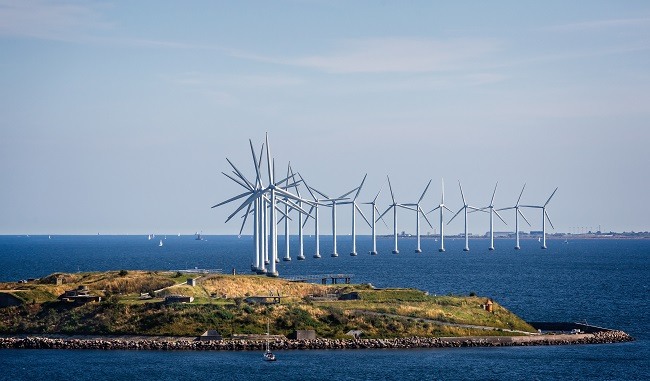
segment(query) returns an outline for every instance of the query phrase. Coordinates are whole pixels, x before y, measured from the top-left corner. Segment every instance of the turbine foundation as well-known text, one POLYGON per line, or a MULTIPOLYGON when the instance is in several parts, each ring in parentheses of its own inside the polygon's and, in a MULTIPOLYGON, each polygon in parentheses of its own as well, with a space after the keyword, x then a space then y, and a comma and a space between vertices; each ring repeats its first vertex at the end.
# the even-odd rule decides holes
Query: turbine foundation
POLYGON ((443 248, 439 248, 439 250, 437 251, 441 252, 445 252, 445 249, 443 248))
POLYGON ((317 253, 318 254, 314 254, 313 258, 319 259, 320 257, 321 259, 321 255, 317 253))
POLYGON ((399 250, 393 250, 392 253, 395 254, 399 254, 399 250))
POLYGON ((420 249, 415 249, 415 251, 413 252, 418 253, 422 253, 422 250, 420 249))
POLYGON ((376 255, 379 254, 375 251, 372 251, 371 250, 370 255, 376 255))
POLYGON ((468 252, 470 251, 469 248, 467 248, 467 247, 463 249, 463 251, 468 252))
POLYGON ((283 261, 291 261, 291 258, 287 257, 285 257, 284 256, 283 261))
POLYGON ((489 250, 492 251, 494 250, 494 247, 489 247, 489 250))
POLYGON ((305 260, 305 256, 303 255, 301 255, 296 258, 299 260, 305 260))
POLYGON ((352 252, 351 251, 350 256, 357 256, 357 253, 356 252, 352 252))
POLYGON ((331 257, 338 257, 339 256, 338 253, 333 253, 332 252, 331 257))
POLYGON ((268 272, 265 274, 269 277, 278 277, 279 275, 280 274, 276 271, 274 272, 268 272))
POLYGON ((520 250, 520 246, 515 246, 514 249, 516 250, 520 250))

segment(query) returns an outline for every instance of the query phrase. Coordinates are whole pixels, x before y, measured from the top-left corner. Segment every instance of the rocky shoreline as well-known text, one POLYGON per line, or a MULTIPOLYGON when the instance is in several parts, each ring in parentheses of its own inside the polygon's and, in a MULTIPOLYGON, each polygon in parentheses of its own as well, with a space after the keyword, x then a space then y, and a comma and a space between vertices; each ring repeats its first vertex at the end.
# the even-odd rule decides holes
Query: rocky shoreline
MULTIPOLYGON (((590 334, 555 335, 509 336, 469 337, 431 338, 418 337, 387 339, 332 339, 294 340, 284 339, 270 341, 271 349, 277 350, 316 349, 392 349, 425 348, 485 347, 560 345, 595 344, 616 343, 634 341, 632 337, 621 331, 604 331, 590 334)), ((255 351, 263 350, 266 342, 258 340, 240 340, 200 341, 187 338, 174 339, 136 338, 54 338, 29 336, 27 337, 8 337, 0 338, 0 349, 89 349, 112 350, 178 350, 255 351)))

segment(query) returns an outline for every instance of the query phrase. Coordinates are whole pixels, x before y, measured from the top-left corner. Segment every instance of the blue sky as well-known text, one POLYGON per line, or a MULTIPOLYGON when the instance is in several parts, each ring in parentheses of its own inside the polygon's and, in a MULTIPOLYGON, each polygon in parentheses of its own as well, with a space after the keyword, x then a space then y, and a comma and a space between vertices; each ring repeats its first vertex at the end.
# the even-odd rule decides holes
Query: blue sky
MULTIPOLYGON (((345 1, 174 2, 156 1, 118 2, 0 1, 0 234, 187 233, 237 234, 239 227, 222 222, 235 206, 213 210, 210 206, 240 192, 220 171, 229 171, 226 156, 252 176, 247 139, 259 146, 268 131, 279 173, 285 170, 288 160, 314 187, 339 195, 356 186, 366 172, 369 176, 361 198, 366 202, 382 187, 381 206, 388 205, 385 176, 390 174, 398 202, 414 202, 430 178, 434 181, 424 203, 427 210, 438 204, 440 179, 445 177, 447 202, 453 210, 461 206, 457 182, 461 179, 469 204, 487 206, 495 183, 499 180, 496 207, 513 205, 523 184, 528 183, 522 202, 540 204, 559 186, 548 212, 559 232, 582 227, 621 231, 648 230, 650 85, 650 4, 644 1, 513 2, 345 1)), ((470 231, 483 234, 489 228, 486 215, 470 220, 470 231)), ((414 231, 414 217, 403 215, 403 230, 414 231)), ((537 231, 542 221, 533 210, 526 213, 537 231)), ((460 218, 449 226, 450 233, 462 230, 460 218)), ((347 214, 340 213, 340 230, 349 225, 347 214)), ((512 230, 513 216, 505 216, 510 226, 497 226, 497 230, 512 230)))

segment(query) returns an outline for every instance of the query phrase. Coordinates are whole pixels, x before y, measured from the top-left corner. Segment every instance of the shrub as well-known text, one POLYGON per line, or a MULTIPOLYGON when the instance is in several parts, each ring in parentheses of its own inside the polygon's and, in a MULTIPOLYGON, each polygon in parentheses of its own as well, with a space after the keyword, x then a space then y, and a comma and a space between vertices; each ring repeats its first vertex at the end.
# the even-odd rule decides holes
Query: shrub
POLYGON ((128 271, 124 270, 120 270, 118 274, 119 276, 123 277, 127 275, 128 273, 128 271))

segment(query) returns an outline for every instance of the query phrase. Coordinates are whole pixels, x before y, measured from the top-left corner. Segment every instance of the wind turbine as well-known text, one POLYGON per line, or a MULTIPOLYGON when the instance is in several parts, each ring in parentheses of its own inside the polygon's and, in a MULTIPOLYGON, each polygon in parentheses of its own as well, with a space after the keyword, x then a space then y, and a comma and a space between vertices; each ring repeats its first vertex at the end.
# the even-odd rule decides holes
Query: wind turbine
POLYGON ((399 254, 398 245, 397 222, 397 207, 401 207, 407 209, 412 209, 401 204, 396 203, 392 189, 390 181, 389 176, 387 176, 389 187, 391 194, 391 196, 393 203, 389 205, 389 207, 381 214, 379 218, 382 218, 388 211, 393 210, 393 219, 394 241, 394 250, 391 252, 394 254, 399 254))
MULTIPOLYGON (((224 173, 228 177, 232 180, 248 189, 248 191, 213 206, 213 208, 242 198, 248 196, 245 200, 226 220, 227 222, 243 209, 247 207, 242 227, 245 223, 249 212, 253 203, 257 206, 256 200, 260 199, 264 200, 268 200, 269 208, 269 216, 268 227, 270 236, 267 244, 264 245, 269 254, 269 268, 266 275, 276 277, 279 275, 275 265, 277 258, 277 220, 276 209, 280 211, 276 204, 278 200, 277 195, 287 198, 287 201, 280 199, 279 201, 283 203, 289 203, 292 207, 297 209, 306 214, 308 213, 298 206, 290 200, 305 201, 286 191, 279 186, 288 180, 286 179, 275 183, 274 169, 274 165, 271 159, 270 147, 267 133, 266 140, 266 146, 268 174, 269 181, 268 186, 264 188, 255 186, 249 181, 245 177, 231 162, 227 159, 230 164, 233 168, 238 179, 224 173)), ((257 180, 261 182, 260 168, 255 164, 257 180)), ((254 162, 257 162, 254 155, 254 150, 253 155, 254 162)), ((267 224, 265 216, 264 224, 267 224)))
POLYGON ((522 207, 533 208, 537 208, 542 209, 542 229, 543 235, 542 240, 543 240, 541 248, 543 249, 547 249, 546 242, 546 227, 545 223, 547 219, 550 224, 554 230, 554 227, 546 211, 546 207, 556 192, 558 188, 556 188, 545 203, 541 206, 531 205, 522 205, 522 207))
POLYGON ((314 211, 314 216, 315 226, 314 230, 315 238, 315 253, 312 257, 317 259, 321 257, 320 253, 319 222, 319 206, 326 206, 322 202, 323 200, 317 198, 313 191, 315 191, 320 194, 322 193, 313 188, 308 185, 300 173, 298 175, 310 194, 313 200, 312 206, 309 213, 311 216, 311 212, 314 211))
MULTIPOLYGON (((372 233, 372 245, 373 243, 372 251, 369 253, 372 255, 377 255, 376 240, 376 221, 379 219, 376 219, 376 213, 380 213, 376 205, 376 201, 381 192, 381 188, 372 201, 363 203, 363 204, 367 204, 371 205, 372 209, 371 229, 372 233)), ((388 228, 388 226, 383 218, 381 219, 388 228)))
POLYGON ((420 206, 420 204, 424 197, 430 185, 432 180, 430 179, 417 203, 405 204, 403 205, 406 206, 414 207, 416 212, 416 226, 417 246, 414 253, 422 253, 420 242, 420 213, 423 216, 431 228, 434 228, 431 224, 423 211, 420 206))
POLYGON ((521 191, 516 203, 514 206, 505 208, 497 209, 499 211, 513 209, 515 209, 515 224, 516 244, 514 248, 516 250, 520 250, 519 229, 519 224, 518 220, 519 214, 524 219, 529 226, 531 225, 520 209, 521 207, 519 204, 521 198, 526 185, 525 183, 521 191))
POLYGON ((444 223, 443 219, 444 209, 448 210, 449 212, 453 213, 453 211, 447 207, 444 203, 444 179, 442 179, 442 195, 440 204, 435 208, 428 212, 427 214, 432 212, 436 210, 440 210, 439 215, 440 213, 440 219, 439 223, 440 229, 440 245, 439 252, 445 252, 444 243, 444 223))
POLYGON ((464 211, 464 226, 465 242, 465 246, 463 251, 469 251, 468 226, 468 209, 479 210, 478 208, 468 205, 465 199, 464 195, 460 181, 459 180, 459 185, 462 198, 463 202, 463 207, 461 207, 455 215, 449 220, 448 224, 462 211, 464 211))
POLYGON ((314 190, 322 196, 326 198, 320 201, 329 202, 332 209, 332 237, 333 251, 331 255, 333 257, 338 257, 337 246, 337 220, 336 216, 337 216, 336 212, 337 208, 336 207, 339 202, 340 201, 349 199, 346 197, 353 192, 357 191, 357 188, 355 188, 337 198, 329 198, 324 194, 315 189, 314 190))
POLYGON ((490 243, 489 250, 492 251, 494 250, 494 244, 493 223, 493 214, 495 214, 500 218, 502 222, 507 225, 505 221, 500 215, 497 210, 494 210, 494 201, 496 190, 497 190, 498 182, 497 182, 495 186, 491 200, 489 206, 479 209, 479 211, 485 211, 489 208, 490 220, 490 243))
POLYGON ((356 193, 352 200, 338 203, 339 205, 350 204, 352 205, 352 250, 350 253, 351 256, 357 256, 356 249, 356 216, 357 210, 366 222, 370 227, 370 223, 365 216, 357 204, 356 201, 363 186, 366 178, 368 174, 366 174, 358 188, 356 189, 356 193))

